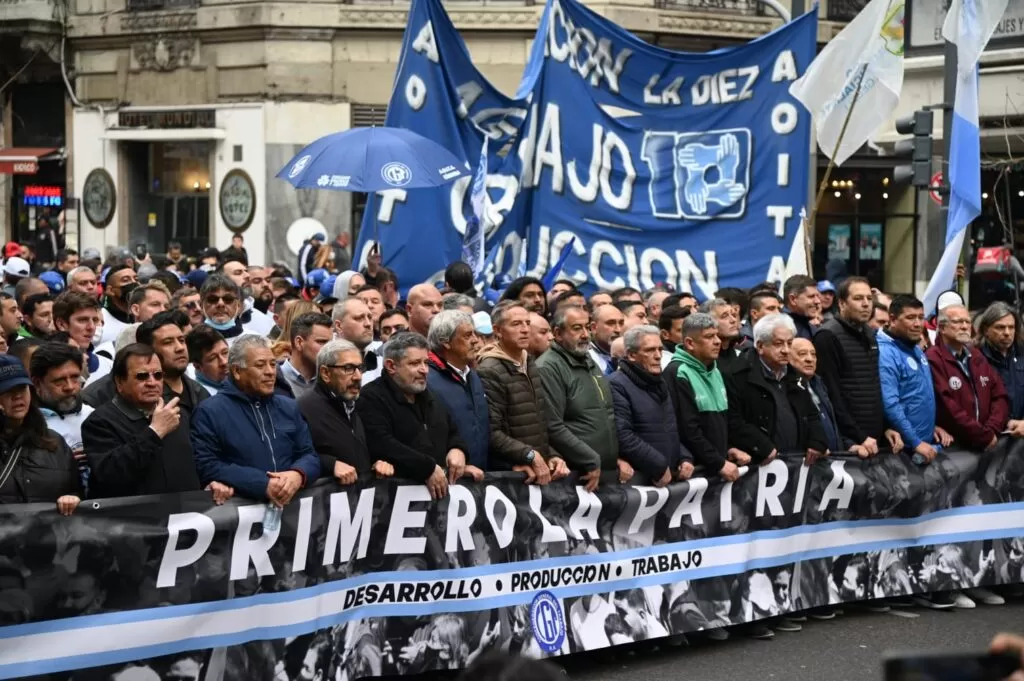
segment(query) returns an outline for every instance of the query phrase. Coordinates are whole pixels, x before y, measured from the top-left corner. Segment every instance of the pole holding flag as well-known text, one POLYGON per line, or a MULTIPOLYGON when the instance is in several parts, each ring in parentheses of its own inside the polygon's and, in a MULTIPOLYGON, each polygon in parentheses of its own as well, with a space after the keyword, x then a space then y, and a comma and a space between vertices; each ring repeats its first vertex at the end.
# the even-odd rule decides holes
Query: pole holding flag
POLYGON ((981 185, 978 64, 981 55, 1007 8, 1008 0, 953 0, 943 26, 943 37, 957 47, 957 79, 949 145, 948 178, 950 191, 944 251, 922 298, 927 315, 935 311, 939 296, 953 285, 957 266, 970 223, 981 213, 981 185))
POLYGON ((474 215, 468 220, 463 239, 462 253, 463 261, 469 265, 473 272, 475 278, 479 277, 485 267, 485 258, 486 248, 485 244, 487 227, 486 214, 486 179, 488 168, 488 159, 489 137, 485 135, 481 149, 480 156, 473 179, 471 191, 471 205, 474 215))

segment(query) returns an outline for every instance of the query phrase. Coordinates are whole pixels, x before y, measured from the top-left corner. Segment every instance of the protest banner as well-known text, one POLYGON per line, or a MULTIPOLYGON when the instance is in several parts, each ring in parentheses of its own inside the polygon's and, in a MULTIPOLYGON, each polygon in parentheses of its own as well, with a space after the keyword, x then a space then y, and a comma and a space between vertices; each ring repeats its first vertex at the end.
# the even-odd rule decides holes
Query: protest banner
MULTIPOLYGON (((793 243, 807 198, 810 168, 810 116, 788 91, 814 58, 817 21, 814 11, 750 43, 702 54, 681 53, 649 45, 574 0, 551 0, 545 8, 519 90, 513 98, 500 93, 472 64, 469 53, 439 0, 412 1, 386 124, 413 130, 443 145, 473 169, 484 166, 480 156, 484 135, 488 136, 486 188, 481 224, 496 273, 517 273, 525 238, 528 274, 539 277, 557 260, 564 246, 575 239, 563 272, 586 290, 652 286, 661 281, 705 299, 724 286, 748 287, 768 279, 781 280, 791 257, 804 260, 803 243, 793 243)), ((380 240, 386 265, 402 273, 402 283, 439 279, 446 265, 459 259, 472 206, 469 174, 444 189, 407 191, 398 186, 378 195, 364 220, 356 253, 363 258, 375 238, 380 240)))
POLYGON ((48 506, 0 506, 0 678, 48 675, 57 678, 111 679, 130 662, 135 678, 184 678, 206 681, 270 681, 275 678, 334 679, 462 667, 492 646, 535 656, 553 656, 757 620, 814 607, 923 592, 1021 581, 1024 562, 1024 460, 1021 443, 983 455, 949 450, 928 466, 916 466, 904 455, 882 454, 870 460, 836 456, 808 467, 795 455, 749 471, 736 483, 698 477, 663 488, 606 483, 590 494, 567 479, 542 487, 524 485, 513 473, 451 486, 448 498, 431 503, 426 487, 394 481, 368 481, 344 489, 326 481, 306 490, 287 507, 277 531, 262 532, 265 505, 237 499, 218 507, 203 493, 90 501, 67 519, 48 506))

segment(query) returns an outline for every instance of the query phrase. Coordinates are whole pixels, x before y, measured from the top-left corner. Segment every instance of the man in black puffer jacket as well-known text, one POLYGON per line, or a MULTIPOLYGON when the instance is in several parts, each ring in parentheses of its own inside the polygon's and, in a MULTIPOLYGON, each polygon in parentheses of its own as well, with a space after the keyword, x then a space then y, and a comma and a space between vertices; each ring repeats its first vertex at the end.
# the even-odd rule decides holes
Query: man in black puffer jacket
POLYGON ((648 477, 655 486, 661 487, 676 479, 687 480, 693 472, 692 456, 680 442, 674 408, 665 383, 661 377, 661 343, 659 330, 652 326, 638 326, 627 331, 624 337, 626 358, 619 363, 618 370, 610 376, 620 457, 628 461, 633 468, 648 477))

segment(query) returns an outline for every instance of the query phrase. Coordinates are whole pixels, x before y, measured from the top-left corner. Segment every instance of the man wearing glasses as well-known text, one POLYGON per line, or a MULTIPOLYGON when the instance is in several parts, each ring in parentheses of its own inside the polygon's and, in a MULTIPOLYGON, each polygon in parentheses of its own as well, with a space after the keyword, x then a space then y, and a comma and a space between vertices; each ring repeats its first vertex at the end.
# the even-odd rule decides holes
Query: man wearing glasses
POLYGON ((310 427, 313 443, 321 461, 321 477, 333 477, 342 485, 353 484, 359 475, 368 475, 371 471, 379 477, 391 477, 394 473, 393 466, 385 461, 373 461, 369 454, 363 424, 354 406, 360 392, 363 369, 363 358, 357 346, 347 340, 337 339, 325 344, 316 356, 316 380, 314 388, 298 399, 298 407, 310 427))
POLYGON ((241 288, 225 274, 210 274, 204 282, 201 291, 201 302, 204 324, 220 332, 230 346, 244 332, 243 323, 239 315, 241 307, 241 288))
POLYGON ((97 408, 82 424, 83 446, 91 468, 90 488, 92 497, 109 497, 186 492, 200 490, 187 427, 181 428, 181 413, 178 397, 164 403, 165 382, 160 358, 150 345, 135 343, 120 350, 114 358, 112 373, 117 393, 113 399, 97 408))

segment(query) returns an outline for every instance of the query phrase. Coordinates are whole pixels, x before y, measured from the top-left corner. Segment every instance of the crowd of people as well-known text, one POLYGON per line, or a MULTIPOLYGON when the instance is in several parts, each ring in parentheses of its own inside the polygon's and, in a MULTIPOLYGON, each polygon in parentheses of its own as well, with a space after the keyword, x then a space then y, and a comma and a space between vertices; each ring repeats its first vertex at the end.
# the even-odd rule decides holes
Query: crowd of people
MULTIPOLYGON (((0 503, 49 502, 70 515, 82 499, 208 490, 217 504, 236 496, 268 503, 268 523, 305 487, 323 477, 347 486, 368 475, 422 481, 437 500, 461 477, 482 480, 487 471, 518 471, 528 484, 544 485, 575 473, 587 491, 614 480, 663 486, 698 474, 735 482, 747 467, 766 465, 780 456, 801 456, 810 464, 839 451, 865 458, 905 452, 924 467, 951 444, 983 454, 1007 438, 1024 438, 1024 369, 1020 315, 1006 304, 996 303, 973 319, 956 293, 945 294, 933 319, 913 295, 886 295, 855 275, 834 283, 800 276, 743 290, 728 287, 701 304, 692 294, 657 286, 645 291, 627 287, 585 295, 571 280, 559 279, 549 288, 532 276, 512 280, 493 307, 476 293, 470 266, 458 261, 446 269, 443 286, 419 282, 400 300, 399 280, 373 253, 365 269, 331 274, 318 260, 340 249, 347 259, 347 243, 316 235, 303 246, 296 270, 250 263, 240 236, 225 252, 207 251, 190 261, 173 242, 164 256, 57 251, 51 266, 30 263, 8 244, 0 300, 0 411, 0 503)), ((1002 603, 998 593, 974 589, 920 596, 919 602, 935 609, 1002 603)), ((799 630, 798 621, 773 621, 776 629, 799 630)), ((764 639, 773 631, 760 623, 750 633, 764 639)))

